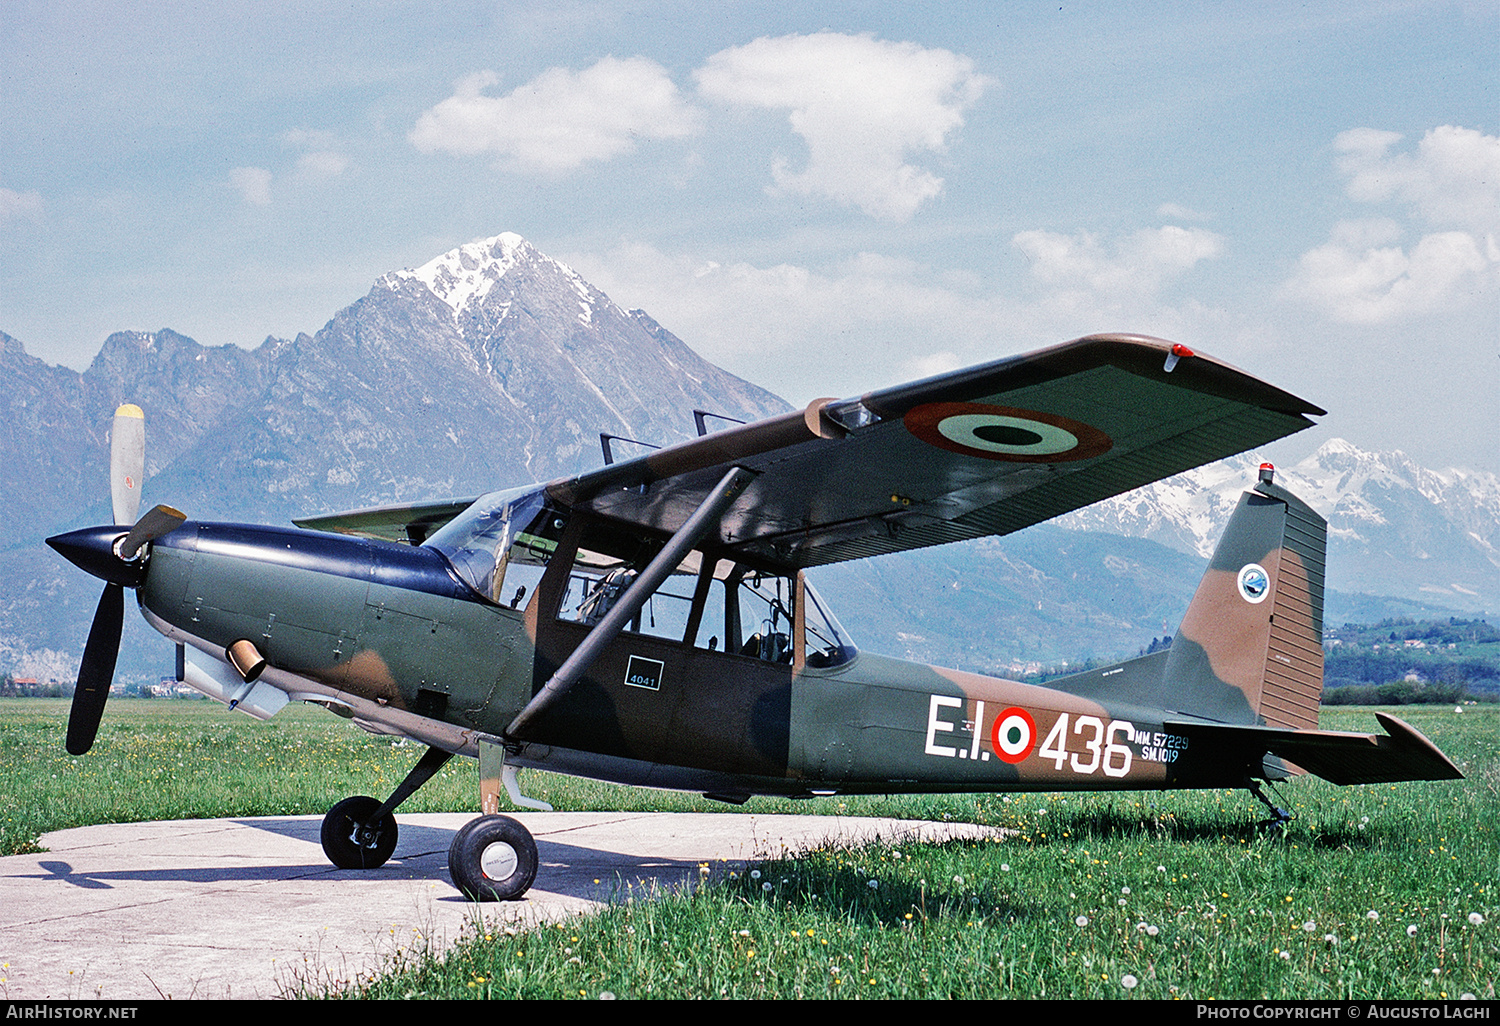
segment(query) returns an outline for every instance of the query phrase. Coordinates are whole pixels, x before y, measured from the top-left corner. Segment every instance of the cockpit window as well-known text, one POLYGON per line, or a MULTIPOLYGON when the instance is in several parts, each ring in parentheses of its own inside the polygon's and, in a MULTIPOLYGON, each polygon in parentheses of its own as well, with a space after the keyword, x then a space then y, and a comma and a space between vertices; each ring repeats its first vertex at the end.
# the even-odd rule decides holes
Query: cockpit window
POLYGON ((483 597, 499 605, 520 609, 533 591, 556 546, 556 537, 560 526, 547 506, 543 489, 533 486, 491 493, 482 497, 432 536, 425 544, 441 552, 461 578, 483 597))

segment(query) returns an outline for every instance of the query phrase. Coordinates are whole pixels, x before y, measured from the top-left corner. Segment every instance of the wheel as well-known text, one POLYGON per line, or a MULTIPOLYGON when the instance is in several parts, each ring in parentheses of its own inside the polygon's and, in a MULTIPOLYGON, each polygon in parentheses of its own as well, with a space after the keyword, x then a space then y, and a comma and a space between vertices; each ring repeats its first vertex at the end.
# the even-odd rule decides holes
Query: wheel
POLYGON ((365 820, 383 804, 372 797, 356 796, 345 799, 333 806, 322 821, 321 842, 327 858, 340 869, 376 869, 390 858, 397 844, 398 828, 394 816, 388 813, 379 823, 367 824, 365 820))
POLYGON ((533 837, 522 824, 512 818, 500 815, 485 815, 470 821, 455 836, 449 850, 449 869, 454 885, 469 898, 479 901, 514 900, 521 898, 533 883, 538 867, 538 852, 533 837))

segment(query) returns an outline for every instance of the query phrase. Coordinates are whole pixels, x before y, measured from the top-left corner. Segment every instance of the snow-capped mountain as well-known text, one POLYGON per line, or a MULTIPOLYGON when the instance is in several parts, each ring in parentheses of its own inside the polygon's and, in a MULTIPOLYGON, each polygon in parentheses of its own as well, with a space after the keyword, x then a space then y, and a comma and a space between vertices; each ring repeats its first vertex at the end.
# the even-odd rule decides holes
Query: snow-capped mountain
MULTIPOLYGON (((1493 475, 1460 470, 1435 471, 1421 467, 1401 452, 1369 453, 1342 439, 1332 439, 1295 466, 1277 469, 1277 481, 1306 501, 1329 521, 1329 586, 1338 590, 1401 597, 1462 610, 1500 609, 1500 481, 1493 475)), ((1203 557, 1210 555, 1242 491, 1254 482, 1260 457, 1244 454, 1176 476, 1068 515, 1058 523, 1074 530, 1100 530, 1152 540, 1203 557)))

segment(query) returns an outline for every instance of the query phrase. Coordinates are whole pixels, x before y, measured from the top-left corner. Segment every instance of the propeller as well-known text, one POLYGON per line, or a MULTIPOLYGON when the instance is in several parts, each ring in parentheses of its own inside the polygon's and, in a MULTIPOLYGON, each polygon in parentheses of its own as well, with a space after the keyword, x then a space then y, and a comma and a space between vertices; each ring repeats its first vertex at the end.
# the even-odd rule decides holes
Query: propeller
POLYGON ((68 723, 66 750, 73 755, 82 755, 91 748, 99 726, 116 665, 122 632, 125 587, 137 587, 145 578, 145 566, 138 558, 146 544, 169 533, 186 521, 186 515, 171 507, 159 504, 137 520, 144 469, 144 414, 138 406, 127 404, 117 408, 111 434, 111 494, 115 525, 134 523, 129 532, 120 538, 118 526, 85 529, 47 539, 48 543, 77 566, 106 581, 85 646, 68 723))

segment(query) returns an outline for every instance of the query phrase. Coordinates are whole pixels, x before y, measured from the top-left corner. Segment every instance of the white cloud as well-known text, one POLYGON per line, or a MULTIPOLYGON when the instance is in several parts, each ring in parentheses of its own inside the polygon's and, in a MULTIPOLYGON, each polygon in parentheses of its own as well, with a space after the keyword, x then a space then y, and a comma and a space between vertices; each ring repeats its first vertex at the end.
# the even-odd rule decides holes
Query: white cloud
POLYGON ((1450 307, 1484 288, 1482 277, 1491 264, 1469 233, 1454 231, 1427 234, 1408 252, 1399 247, 1355 247, 1342 242, 1352 234, 1350 230, 1336 231, 1334 241, 1303 254, 1290 287, 1293 294, 1327 310, 1335 319, 1346 323, 1373 324, 1450 307))
POLYGON ((1344 221, 1334 227, 1328 243, 1303 253, 1286 293, 1323 310, 1337 321, 1359 324, 1384 323, 1404 317, 1467 307, 1487 296, 1492 302, 1500 282, 1500 154, 1500 138, 1452 125, 1429 130, 1413 153, 1392 153, 1402 135, 1368 128, 1351 129, 1335 137, 1339 170, 1348 177, 1347 195, 1364 204, 1395 204, 1406 222, 1444 230, 1424 234, 1408 249, 1398 245, 1404 233, 1401 221, 1389 217, 1344 221))
POLYGON ((297 170, 303 178, 324 179, 337 177, 349 168, 351 161, 340 150, 338 141, 334 134, 325 130, 299 128, 286 131, 281 137, 284 144, 304 151, 297 161, 297 170))
POLYGON ((270 170, 257 167, 238 167, 231 170, 229 174, 230 184, 239 191, 244 202, 263 206, 271 204, 270 185, 272 177, 270 170))
POLYGON ((805 169, 791 172, 784 160, 772 165, 777 189, 797 195, 821 195, 881 218, 903 222, 942 191, 943 179, 907 161, 912 154, 943 151, 950 133, 963 124, 963 113, 992 81, 975 72, 971 59, 943 50, 877 40, 868 35, 854 36, 827 32, 762 39, 714 54, 694 75, 702 95, 716 100, 773 110, 789 110, 790 127, 807 143, 809 154, 805 169))
POLYGON ((951 351, 944 350, 923 356, 911 361, 908 365, 913 369, 915 377, 931 377, 964 367, 964 361, 951 351))
POLYGON ((14 220, 35 220, 40 218, 44 207, 41 195, 35 191, 19 192, 6 188, 0 187, 0 224, 14 220))
POLYGON ((496 154, 526 169, 554 173, 570 171, 589 161, 606 160, 633 150, 636 139, 668 139, 689 136, 698 130, 698 112, 684 101, 663 67, 643 57, 620 60, 609 56, 581 72, 555 67, 501 97, 487 96, 482 92, 500 81, 493 71, 484 71, 458 80, 453 95, 422 114, 408 138, 422 152, 444 151, 460 155, 496 154))
POLYGON ((290 130, 282 134, 282 141, 291 146, 318 149, 333 149, 336 145, 336 138, 333 133, 325 130, 299 128, 290 130))
POLYGON ((302 155, 298 161, 298 169, 311 177, 324 178, 335 177, 343 173, 349 166, 349 159, 342 154, 332 151, 316 151, 302 155))
POLYGON ((1017 233, 1011 241, 1032 261, 1031 273, 1038 281, 1053 286, 1082 289, 1100 296, 1114 298, 1154 296, 1168 280, 1178 277, 1198 263, 1218 256, 1224 247, 1222 237, 1202 229, 1167 226, 1157 229, 1143 229, 1113 244, 1106 244, 1086 231, 1070 235, 1040 230, 1017 233))
POLYGON ((1374 203, 1394 199, 1413 208, 1430 226, 1462 229, 1479 235, 1500 231, 1500 137, 1484 135, 1476 130, 1444 125, 1427 132, 1414 153, 1389 153, 1402 136, 1361 127, 1337 135, 1334 145, 1340 153, 1339 170, 1350 177, 1346 193, 1355 200, 1374 203))
POLYGON ((1049 241, 1074 240, 1074 259, 1093 267, 1094 275, 1066 269, 1067 259, 1049 265, 1063 280, 1044 284, 1042 296, 1028 297, 1004 294, 973 280, 955 282, 948 274, 905 258, 865 252, 840 264, 817 268, 786 263, 767 266, 666 253, 646 244, 626 244, 608 253, 567 253, 566 262, 622 305, 641 306, 706 357, 799 403, 818 395, 849 394, 986 361, 1096 331, 1127 330, 1193 341, 1220 313, 1189 303, 1179 310, 1164 303, 1145 287, 1134 291, 1102 269, 1156 261, 1158 283, 1218 249, 1217 236, 1175 229, 1140 233, 1112 247, 1052 235, 1049 241), (1104 295, 1093 287, 1124 289, 1124 295, 1104 295))
POLYGON ((1201 221, 1211 220, 1213 215, 1171 202, 1167 202, 1160 205, 1157 210, 1157 214, 1162 217, 1174 220, 1201 221))

